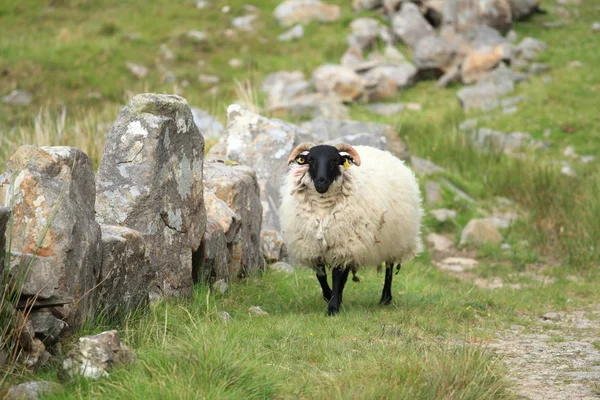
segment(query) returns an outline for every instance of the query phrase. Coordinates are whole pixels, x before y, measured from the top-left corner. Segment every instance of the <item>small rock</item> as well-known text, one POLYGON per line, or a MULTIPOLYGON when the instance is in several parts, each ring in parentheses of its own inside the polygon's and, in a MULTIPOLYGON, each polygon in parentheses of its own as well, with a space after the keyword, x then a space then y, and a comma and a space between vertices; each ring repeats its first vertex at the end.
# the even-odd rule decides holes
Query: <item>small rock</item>
POLYGON ((40 311, 38 312, 31 312, 30 318, 33 328, 36 333, 43 341, 45 345, 50 345, 56 343, 60 338, 61 333, 67 325, 65 322, 54 317, 50 311, 40 311))
POLYGON ((339 97, 342 101, 353 101, 358 99, 364 94, 367 82, 366 80, 351 69, 340 65, 326 64, 319 67, 313 72, 312 76, 315 87, 319 93, 333 93, 339 97))
POLYGON ((542 316, 542 319, 546 320, 555 321, 560 321, 561 319, 561 317, 559 313, 555 312, 548 312, 542 316))
POLYGON ((470 202, 474 202, 475 200, 465 192, 449 181, 445 178, 441 178, 440 181, 447 188, 452 191, 455 195, 455 201, 459 199, 461 199, 470 202))
POLYGON ((444 236, 434 233, 430 233, 426 238, 427 243, 432 247, 434 251, 440 252, 444 252, 449 250, 453 247, 453 242, 444 236))
POLYGON ((365 50, 369 49, 375 45, 381 28, 379 21, 373 18, 357 18, 350 23, 351 34, 348 37, 348 43, 349 47, 357 48, 361 50, 365 50))
POLYGON ((435 182, 427 182, 425 185, 425 201, 428 206, 434 206, 442 202, 441 186, 435 182))
POLYGON ((595 160, 595 156, 591 155, 584 155, 580 157, 580 161, 584 164, 587 164, 595 160))
POLYGON ((542 82, 545 84, 550 84, 552 81, 552 77, 550 76, 545 76, 542 78, 542 82))
POLYGON ((278 36, 278 40, 280 41, 284 41, 284 42, 297 40, 303 37, 304 35, 304 30, 303 25, 298 24, 278 36))
POLYGON ((296 24, 305 24, 313 21, 326 22, 333 22, 339 19, 341 15, 341 10, 339 6, 326 4, 318 0, 286 0, 277 6, 274 12, 274 15, 280 25, 285 26, 290 26, 296 24))
POLYGON ((3 102, 7 104, 14 105, 26 105, 30 104, 32 100, 32 96, 29 92, 19 89, 15 89, 9 94, 3 97, 3 102))
POLYGON ((238 68, 243 65, 241 64, 243 63, 241 59, 235 58, 228 60, 228 65, 233 68, 238 68))
POLYGON ((164 60, 171 61, 175 59, 175 55, 171 49, 165 44, 164 43, 160 45, 160 51, 161 55, 164 60))
POLYGON ((126 65, 127 69, 135 76, 140 79, 141 79, 147 76, 149 70, 145 66, 131 62, 127 62, 126 65))
POLYGON ((547 49, 547 44, 540 40, 530 37, 525 37, 516 47, 517 55, 519 55, 523 58, 527 60, 533 60, 541 53, 547 49))
POLYGON ((501 246, 501 249, 506 251, 511 250, 512 246, 511 245, 507 243, 503 243, 501 246))
POLYGON ((186 33, 186 37, 197 43, 205 42, 207 40, 207 36, 204 32, 196 30, 191 30, 186 33))
POLYGON ((422 111, 422 105, 418 103, 406 103, 405 106, 407 110, 411 111, 418 112, 422 111))
POLYGON ((171 71, 166 71, 163 76, 163 83, 166 84, 172 84, 176 83, 176 75, 171 71))
POLYGON ((413 156, 411 158, 411 162, 413 170, 419 175, 425 176, 426 175, 430 175, 443 172, 445 171, 445 169, 428 160, 413 156))
POLYGON ((563 175, 571 177, 576 177, 577 175, 575 171, 569 163, 565 161, 563 161, 562 166, 560 171, 563 175))
POLYGON ((32 381, 13 386, 8 390, 6 400, 37 400, 54 391, 58 390, 61 386, 56 383, 47 381, 32 381))
POLYGON ((258 18, 258 14, 250 14, 248 15, 234 18, 232 21, 232 25, 237 29, 241 31, 250 32, 254 31, 254 27, 252 25, 254 21, 258 18))
POLYGON ((214 75, 200 74, 198 78, 200 82, 205 83, 212 84, 216 84, 220 82, 220 78, 219 77, 214 75))
POLYGON ((506 36, 506 38, 509 42, 513 42, 513 43, 517 41, 519 37, 517 33, 513 30, 510 30, 506 36))
POLYGON ((215 282, 211 285, 212 290, 221 294, 222 294, 226 293, 228 289, 228 285, 226 281, 224 279, 220 279, 215 282))
POLYGON ((198 9, 202 9, 206 8, 210 6, 210 3, 206 0, 197 0, 195 4, 196 8, 198 9))
POLYGON ((569 157, 577 157, 577 154, 573 146, 567 146, 563 151, 563 155, 569 157))
POLYGON ((483 219, 471 219, 465 227, 461 235, 460 244, 461 246, 469 244, 473 244, 478 245, 486 243, 501 243, 503 239, 502 235, 498 232, 496 228, 489 220, 483 219))
POLYGON ((229 13, 231 11, 231 7, 228 5, 221 7, 222 14, 223 13, 229 13))
POLYGON ((402 103, 376 103, 367 105, 367 109, 372 112, 378 114, 386 116, 390 116, 398 114, 405 109, 405 105, 402 103))
POLYGON ((288 274, 294 274, 295 270, 294 271, 294 267, 287 263, 283 262, 280 261, 273 264, 269 265, 269 269, 273 270, 274 271, 282 272, 288 274))
POLYGON ((569 68, 573 69, 574 68, 579 68, 583 66, 583 63, 580 61, 577 60, 569 62, 568 67, 569 68))
POLYGON ((81 376, 93 379, 97 379, 108 376, 108 373, 118 366, 127 364, 133 362, 136 358, 134 353, 125 345, 120 342, 119 333, 115 330, 110 330, 96 335, 80 337, 76 345, 67 355, 62 364, 62 368, 59 373, 65 375, 72 377, 81 376))
POLYGON ((226 323, 234 322, 232 317, 228 312, 224 311, 223 311, 219 313, 220 318, 226 323))
POLYGON ((529 69, 529 73, 533 74, 534 75, 540 75, 547 72, 552 68, 549 64, 539 63, 534 63, 530 65, 529 69))
POLYGON ((434 209, 429 211, 429 214, 433 217, 439 222, 445 222, 449 220, 455 219, 457 215, 457 213, 455 210, 442 208, 443 209, 434 209))
POLYGON ((258 316, 268 316, 269 314, 260 307, 258 306, 251 306, 248 310, 249 313, 258 316))
POLYGON ((441 261, 435 263, 440 269, 453 272, 462 272, 470 270, 474 268, 478 265, 478 261, 469 258, 455 257, 448 257, 441 261))
POLYGON ((594 22, 591 27, 592 32, 596 33, 600 32, 600 22, 594 22))

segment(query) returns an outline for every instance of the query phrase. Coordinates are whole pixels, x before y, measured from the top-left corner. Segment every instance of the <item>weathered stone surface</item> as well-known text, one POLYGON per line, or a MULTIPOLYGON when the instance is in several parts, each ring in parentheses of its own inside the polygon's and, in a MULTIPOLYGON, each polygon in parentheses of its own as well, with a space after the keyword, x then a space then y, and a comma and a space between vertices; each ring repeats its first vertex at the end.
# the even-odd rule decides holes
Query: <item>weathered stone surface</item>
POLYGON ((393 32, 397 37, 412 48, 414 48, 421 39, 425 37, 433 34, 433 28, 421 13, 417 5, 406 2, 401 7, 399 11, 393 15, 391 19, 393 32))
POLYGON ((202 262, 194 267, 200 269, 195 275, 209 283, 221 279, 229 280, 233 278, 239 278, 255 273, 264 266, 264 262, 261 253, 260 235, 263 212, 259 188, 256 175, 251 168, 244 166, 231 166, 218 162, 206 162, 204 172, 204 188, 209 219, 209 226, 201 248, 202 262), (217 229, 224 234, 216 233, 217 229))
POLYGON ((381 29, 379 21, 373 18, 357 18, 350 23, 351 34, 348 37, 348 44, 351 48, 354 47, 363 50, 369 49, 375 45, 381 29))
POLYGON ((5 245, 6 242, 5 237, 6 230, 10 219, 10 208, 6 207, 0 207, 0 266, 4 266, 5 252, 6 252, 5 245))
POLYGON ((281 71, 269 74, 266 78, 261 88, 262 91, 267 94, 267 106, 270 108, 275 108, 281 105, 289 102, 296 97, 309 93, 311 84, 305 79, 304 74, 300 71, 281 71))
POLYGON ((68 147, 45 147, 23 146, 9 159, 6 181, 0 183, 0 200, 6 205, 12 201, 14 230, 19 234, 13 235, 11 246, 11 274, 27 274, 21 293, 26 296, 38 296, 41 300, 55 296, 71 297, 78 300, 68 323, 75 327, 87 316, 91 305, 89 293, 97 282, 100 266, 100 228, 95 219, 94 207, 95 193, 93 166, 88 156, 79 150, 68 147))
POLYGON ((198 249, 206 224, 202 185, 202 172, 204 148, 204 140, 193 120, 191 112, 185 100, 179 96, 148 94, 142 94, 133 98, 121 112, 108 134, 103 157, 97 176, 97 217, 101 224, 123 226, 139 231, 146 241, 146 255, 149 260, 150 272, 155 274, 158 288, 166 295, 190 295, 192 285, 192 253, 198 249))
POLYGON ((541 40, 530 37, 525 37, 516 47, 516 55, 526 60, 532 61, 537 58, 540 53, 544 52, 547 48, 547 44, 541 40))
POLYGON ((228 289, 228 285, 225 279, 220 279, 216 281, 211 285, 212 292, 213 291, 222 294, 226 293, 228 289))
POLYGON ((3 97, 3 102, 7 104, 14 105, 27 105, 31 103, 32 99, 32 94, 24 90, 16 89, 7 95, 3 97))
POLYGON ((367 82, 364 78, 359 75, 352 69, 341 65, 329 64, 325 64, 313 71, 312 77, 316 90, 322 93, 329 94, 334 94, 339 97, 342 101, 351 102, 359 99, 364 95, 367 82))
POLYGON ((289 29, 278 36, 278 40, 281 41, 285 42, 292 41, 300 39, 304 36, 304 29, 303 25, 299 24, 298 24, 289 29))
POLYGON ((457 95, 461 105, 465 110, 478 109, 484 111, 488 111, 499 106, 502 96, 511 92, 514 90, 514 84, 517 78, 514 73, 501 63, 500 66, 490 73, 484 76, 477 85, 466 87, 458 91, 457 95))
POLYGON ((293 266, 287 263, 283 262, 277 262, 272 264, 271 264, 267 267, 271 270, 281 272, 287 274, 294 274, 295 270, 293 266))
POLYGON ((190 107, 192 114, 194 122, 205 139, 205 140, 212 139, 219 139, 223 135, 224 129, 223 125, 213 116, 207 112, 199 108, 195 107, 190 107))
POLYGON ((482 151, 502 151, 508 153, 510 153, 523 147, 530 144, 532 140, 530 133, 520 132, 513 132, 509 134, 486 128, 480 128, 472 134, 471 138, 473 143, 476 148, 482 151))
POLYGON ((135 354, 125 345, 121 343, 117 330, 111 330, 96 335, 80 337, 76 345, 67 355, 63 361, 60 373, 73 378, 77 376, 82 376, 87 378, 96 379, 108 376, 109 372, 118 367, 132 362, 136 359, 135 354))
POLYGON ((473 26, 480 25, 486 25, 494 28, 504 33, 508 32, 512 26, 512 15, 509 0, 491 0, 483 1, 461 0, 445 1, 444 18, 444 24, 453 26, 457 32, 468 32, 473 26))
POLYGON ((59 341, 61 333, 67 325, 65 322, 55 317, 50 310, 36 310, 30 313, 29 319, 36 336, 42 340, 45 346, 53 345, 59 341))
POLYGON ((255 170, 260 191, 263 213, 261 239, 263 253, 267 260, 279 260, 283 243, 280 231, 278 212, 279 202, 279 192, 284 174, 287 172, 287 158, 293 148, 297 144, 297 137, 298 127, 282 121, 263 117, 245 109, 241 105, 234 104, 229 106, 227 111, 228 119, 226 145, 226 155, 228 159, 249 166, 255 170))
POLYGON ((465 227, 462 232, 460 242, 461 246, 469 244, 473 244, 478 245, 486 243, 500 243, 504 240, 502 236, 491 222, 485 219, 472 219, 465 227))
POLYGON ((368 97, 374 100, 381 100, 395 97, 398 89, 405 89, 413 85, 417 74, 417 69, 410 63, 407 62, 376 66, 363 75, 367 83, 368 97))
POLYGON ((8 390, 6 400, 37 400, 50 393, 59 389, 61 387, 57 383, 46 381, 32 381, 13 386, 8 390))
POLYGON ((301 124, 301 127, 312 135, 315 143, 329 142, 332 143, 340 143, 343 139, 352 145, 365 144, 387 150, 401 159, 406 160, 410 160, 410 155, 406 146, 400 139, 397 133, 391 126, 383 124, 348 120, 335 120, 318 119, 301 124))
POLYGON ((146 248, 143 236, 137 231, 125 227, 106 225, 102 225, 102 266, 97 291, 98 297, 96 311, 110 316, 122 315, 146 304, 149 299, 149 292, 154 286, 155 275, 152 271, 145 256, 146 248))
POLYGON ((454 65, 458 49, 456 45, 439 36, 432 35, 428 35, 417 42, 414 52, 413 62, 421 74, 427 75, 429 74, 440 75, 454 65))
POLYGON ((540 0, 509 0, 510 5, 512 13, 512 17, 514 21, 525 19, 533 14, 538 9, 540 4, 540 0))
POLYGON ((326 23, 335 21, 339 19, 341 15, 341 11, 339 6, 326 4, 318 0, 286 0, 277 6, 273 14, 281 26, 290 26, 299 23, 304 24, 313 21, 317 21, 326 23))

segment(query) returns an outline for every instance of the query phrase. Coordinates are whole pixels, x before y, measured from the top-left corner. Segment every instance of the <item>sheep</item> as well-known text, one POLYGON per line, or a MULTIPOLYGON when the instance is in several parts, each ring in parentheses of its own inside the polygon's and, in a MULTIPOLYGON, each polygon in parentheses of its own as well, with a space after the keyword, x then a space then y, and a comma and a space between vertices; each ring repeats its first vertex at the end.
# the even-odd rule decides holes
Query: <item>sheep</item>
POLYGON ((377 266, 386 265, 385 279, 380 303, 386 305, 391 303, 392 276, 394 263, 399 273, 401 264, 411 259, 422 250, 420 227, 423 212, 419 187, 414 173, 400 160, 389 153, 372 147, 341 144, 335 146, 304 143, 294 148, 288 159, 289 170, 285 177, 281 190, 280 220, 284 242, 292 259, 315 270, 324 298, 328 303, 327 315, 338 314, 344 288, 350 271, 354 273, 362 266, 377 266), (332 268, 332 289, 328 285, 326 267, 332 268))

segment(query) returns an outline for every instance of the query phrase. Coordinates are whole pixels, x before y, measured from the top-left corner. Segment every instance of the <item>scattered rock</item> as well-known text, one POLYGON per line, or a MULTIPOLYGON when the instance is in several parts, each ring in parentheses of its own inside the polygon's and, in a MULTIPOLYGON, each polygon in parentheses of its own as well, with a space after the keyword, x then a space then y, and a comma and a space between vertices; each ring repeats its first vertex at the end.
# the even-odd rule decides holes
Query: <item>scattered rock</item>
POLYGON ((428 160, 413 156, 412 155, 411 160, 412 169, 418 174, 422 176, 431 175, 439 173, 445 172, 445 169, 428 160))
POLYGON ((425 200, 427 205, 431 207, 437 205, 443 201, 441 190, 441 186, 436 182, 427 182, 425 185, 425 200))
POLYGON ((347 108, 336 95, 332 94, 314 93, 308 93, 310 94, 300 95, 290 100, 269 107, 268 110, 271 115, 281 118, 290 118, 303 119, 308 118, 319 119, 317 118, 345 120, 349 118, 349 112, 347 108))
POLYGON ((488 72, 497 66, 501 62, 510 57, 510 52, 505 44, 501 44, 494 47, 488 46, 471 51, 463 61, 461 71, 462 81, 468 84, 477 82, 488 72))
POLYGON ((53 316, 50 310, 46 311, 36 311, 37 312, 32 312, 29 317, 33 329, 36 335, 41 339, 45 346, 53 345, 59 341, 62 331, 67 325, 65 322, 53 316))
MULTIPOLYGON (((507 33, 506 38, 509 42, 513 43, 518 41, 519 35, 513 30, 512 30, 507 33)), ((510 0, 513 1, 515 0, 510 0)))
POLYGON ((417 5, 410 3, 404 3, 400 10, 391 17, 392 27, 393 33, 401 40, 412 48, 414 48, 421 39, 433 34, 433 28, 421 13, 417 5))
POLYGON ((13 386, 8 389, 6 400, 37 400, 52 392, 56 391, 61 387, 56 383, 45 381, 32 381, 13 386))
POLYGON ((325 64, 313 71, 312 77, 316 90, 322 93, 327 94, 332 93, 339 97, 342 101, 347 101, 349 102, 360 99, 364 94, 367 83, 365 79, 359 75, 352 69, 341 65, 329 64, 325 64))
POLYGON ((268 316, 269 314, 260 307, 258 306, 251 306, 248 310, 249 313, 256 316, 268 316))
POLYGON ((462 107, 466 110, 479 109, 483 111, 488 111, 498 107, 500 104, 500 97, 513 91, 516 78, 512 71, 502 64, 492 72, 485 76, 477 85, 466 87, 458 91, 457 95, 462 107))
POLYGON ((237 58, 233 58, 228 61, 228 65, 233 68, 238 68, 242 66, 243 62, 241 59, 237 58))
POLYGON ((89 315, 93 301, 86 294, 91 291, 98 280, 100 253, 100 227, 95 220, 94 205, 96 195, 92 162, 88 156, 80 150, 69 147, 47 147, 21 146, 8 161, 6 179, 0 183, 0 199, 13 200, 13 223, 20 234, 13 234, 10 251, 10 271, 15 277, 23 276, 24 282, 21 292, 23 296, 34 296, 38 299, 49 299, 58 297, 81 298, 77 308, 73 309, 68 321, 70 326, 76 328, 89 315))
POLYGON ((224 132, 224 128, 222 124, 213 116, 207 112, 199 108, 195 107, 190 107, 190 108, 194 122, 205 139, 218 139, 222 137, 224 132))
POLYGON ((455 195, 454 201, 458 201, 456 200, 461 199, 471 203, 475 201, 474 199, 462 190, 452 183, 446 179, 441 177, 440 182, 444 184, 445 187, 452 191, 455 195))
POLYGON ((204 140, 193 120, 191 111, 183 98, 172 95, 141 94, 136 96, 123 108, 108 134, 102 160, 98 170, 97 179, 96 217, 102 224, 128 227, 141 233, 146 244, 146 255, 150 260, 149 267, 151 273, 155 274, 156 286, 166 295, 190 295, 192 286, 192 253, 198 249, 206 226, 206 217, 202 189, 204 140))
POLYGON ((432 247, 434 251, 439 252, 444 252, 450 250, 453 246, 453 242, 444 236, 439 234, 433 233, 429 233, 426 238, 427 243, 432 247))
POLYGON ((592 32, 598 33, 599 31, 600 33, 600 22, 594 22, 591 27, 592 32))
POLYGON ((455 44, 452 43, 440 36, 428 35, 418 41, 414 50, 413 62, 419 71, 420 75, 427 77, 431 75, 436 77, 441 75, 454 66, 458 50, 455 44))
POLYGON ((283 262, 278 262, 273 264, 269 265, 269 269, 270 269, 274 271, 282 272, 288 274, 294 274, 295 270, 294 271, 294 267, 287 263, 283 262))
POLYGON ((357 11, 364 10, 372 10, 376 9, 381 6, 382 6, 382 0, 353 0, 352 2, 352 6, 353 10, 357 11))
POLYGON ((202 9, 206 8, 210 6, 210 2, 206 0, 197 0, 195 3, 196 8, 201 9, 202 9))
POLYGON ((67 355, 62 364, 62 368, 59 372, 61 376, 65 375, 72 378, 79 376, 93 379, 97 379, 108 376, 111 371, 119 366, 129 364, 135 360, 135 354, 125 345, 121 343, 117 330, 111 330, 96 335, 80 337, 76 345, 67 355))
POLYGON ((200 82, 205 83, 212 84, 216 84, 220 82, 220 78, 219 77, 214 75, 200 74, 198 78, 200 82))
POLYGON ((232 23, 233 27, 241 31, 247 32, 251 32, 254 31, 253 22, 258 18, 258 14, 250 14, 244 16, 233 18, 232 23))
POLYGON ((440 262, 434 262, 440 269, 452 272, 463 272, 474 269, 478 265, 478 261, 469 258, 455 257, 449 257, 444 259, 440 262))
POLYGON ((24 90, 16 89, 7 95, 3 97, 3 102, 7 104, 14 105, 27 105, 31 103, 32 99, 32 94, 24 90))
POLYGON ((140 79, 145 78, 148 74, 149 71, 148 68, 140 64, 138 64, 131 62, 127 62, 126 65, 127 69, 135 76, 140 79))
POLYGON ((547 45, 543 41, 530 37, 525 37, 516 47, 516 55, 530 61, 535 60, 539 54, 543 52, 547 49, 547 45))
POLYGON ((196 30, 191 30, 186 33, 186 37, 194 42, 199 43, 205 42, 208 38, 207 34, 204 32, 196 30))
POLYGON ((399 89, 406 89, 414 84, 417 70, 411 63, 406 62, 390 65, 380 65, 373 68, 366 72, 363 76, 366 81, 369 99, 380 100, 394 97, 399 89))
POLYGON ((435 218, 437 222, 445 222, 449 220, 455 219, 457 215, 457 213, 455 210, 442 208, 443 209, 434 209, 429 211, 429 214, 435 218))
POLYGON ((559 313, 555 312, 549 312, 545 314, 542 317, 543 320, 558 321, 559 321, 562 319, 559 313))
POLYGON ((482 151, 502 151, 506 153, 511 153, 533 143, 533 141, 530 134, 525 132, 512 132, 508 134, 490 129, 486 128, 480 128, 471 136, 473 144, 476 148, 482 151))
POLYGON ((496 228, 489 220, 483 219, 472 219, 465 227, 462 232, 460 242, 460 246, 471 244, 480 245, 486 243, 501 243, 503 239, 502 235, 498 232, 496 228))
POLYGON ((285 104, 302 95, 309 93, 311 84, 305 79, 304 74, 300 71, 281 71, 269 74, 264 81, 261 90, 267 94, 267 104, 269 108, 276 108, 281 105, 285 104))
POLYGON ((374 44, 376 44, 381 28, 379 21, 373 18, 357 18, 350 23, 351 34, 348 37, 348 45, 352 48, 357 48, 363 51, 372 48, 374 44))
POLYGON ((233 322, 233 319, 231 315, 227 312, 225 311, 223 311, 219 313, 220 318, 224 321, 222 322, 228 323, 233 322))
POLYGON ((281 41, 287 42, 288 41, 292 41, 300 39, 304 36, 304 29, 303 25, 299 24, 298 24, 278 36, 278 40, 281 41))
POLYGON ((223 279, 219 279, 213 283, 211 287, 213 291, 218 292, 216 293, 222 294, 226 293, 228 289, 228 285, 226 281, 223 279))
POLYGON ((164 43, 160 45, 160 53, 163 59, 169 61, 171 61, 175 59, 175 55, 171 49, 169 48, 167 44, 164 43))
POLYGON ((561 174, 567 176, 571 177, 575 177, 578 175, 577 174, 570 164, 568 162, 564 161, 562 163, 561 171, 560 169, 561 174))
POLYGON ((390 116, 395 115, 401 113, 405 109, 405 105, 402 103, 374 103, 376 104, 371 104, 367 106, 368 110, 374 113, 386 116, 390 116))
POLYGON ((549 71, 550 71, 551 67, 549 64, 541 63, 534 63, 530 65, 529 69, 529 73, 533 75, 540 75, 549 71))
POLYGON ((274 11, 274 15, 280 25, 287 27, 298 23, 305 24, 314 21, 324 22, 324 23, 337 21, 341 15, 341 11, 339 6, 326 4, 318 0, 286 0, 278 5, 274 11))
POLYGON ((539 9, 540 0, 509 0, 511 8, 512 14, 512 18, 516 21, 526 19, 539 9))
POLYGON ((477 2, 473 2, 469 0, 457 0, 455 1, 449 1, 445 2, 444 17, 443 24, 452 26, 457 32, 462 33, 468 32, 474 27, 478 25, 485 25, 494 28, 503 33, 507 33, 512 28, 512 19, 511 8, 509 0, 492 0, 477 2))

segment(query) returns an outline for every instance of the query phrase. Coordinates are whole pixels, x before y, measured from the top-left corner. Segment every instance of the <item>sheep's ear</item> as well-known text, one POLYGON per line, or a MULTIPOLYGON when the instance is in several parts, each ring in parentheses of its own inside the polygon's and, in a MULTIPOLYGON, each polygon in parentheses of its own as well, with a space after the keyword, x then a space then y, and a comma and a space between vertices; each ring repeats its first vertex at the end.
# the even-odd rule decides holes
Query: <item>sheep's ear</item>
POLYGON ((352 165, 356 165, 354 160, 348 153, 344 152, 340 152, 341 160, 340 165, 341 165, 346 169, 350 168, 352 165))
POLYGON ((347 158, 349 164, 350 165, 346 166, 346 161, 343 162, 344 168, 348 168, 352 164, 359 166, 361 165, 361 160, 359 155, 356 151, 352 146, 348 144, 343 143, 335 146, 338 150, 342 159, 347 158))

